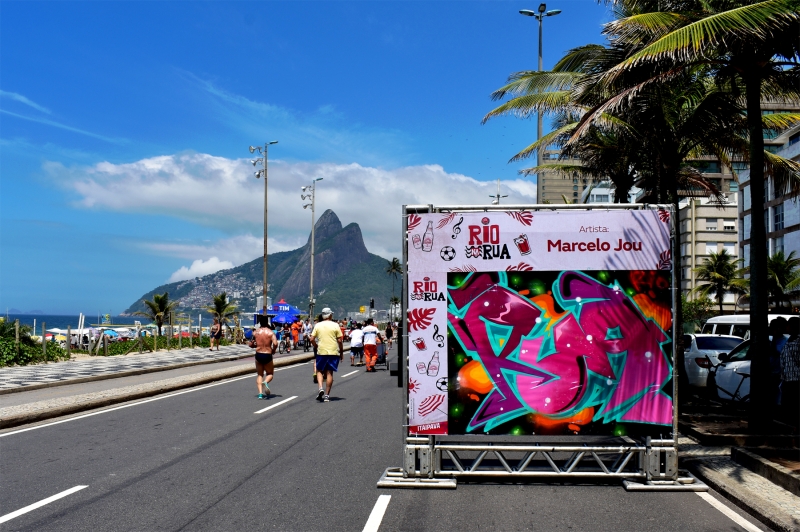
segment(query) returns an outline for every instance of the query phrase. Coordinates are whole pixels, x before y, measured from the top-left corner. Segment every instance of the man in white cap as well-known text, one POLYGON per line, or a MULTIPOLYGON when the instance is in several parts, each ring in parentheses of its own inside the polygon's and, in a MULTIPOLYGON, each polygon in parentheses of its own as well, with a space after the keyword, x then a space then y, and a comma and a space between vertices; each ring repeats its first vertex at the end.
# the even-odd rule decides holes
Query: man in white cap
POLYGON ((339 362, 343 359, 343 335, 338 324, 332 321, 332 310, 326 307, 322 311, 322 321, 316 324, 311 334, 311 339, 317 353, 315 358, 317 379, 319 389, 316 397, 318 401, 329 402, 333 381, 333 372, 337 371, 339 362), (327 387, 323 390, 323 377, 327 387))

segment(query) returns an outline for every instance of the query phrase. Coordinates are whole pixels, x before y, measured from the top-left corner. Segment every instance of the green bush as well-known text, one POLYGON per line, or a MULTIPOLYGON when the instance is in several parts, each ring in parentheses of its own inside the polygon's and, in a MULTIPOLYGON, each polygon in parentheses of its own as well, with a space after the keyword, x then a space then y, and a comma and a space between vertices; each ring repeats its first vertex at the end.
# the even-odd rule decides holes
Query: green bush
MULTIPOLYGON (((116 356, 139 352, 139 347, 138 343, 135 339, 123 342, 109 342, 108 347, 108 356, 116 356)), ((167 345, 169 340, 169 348, 173 350, 178 349, 178 338, 157 337, 158 350, 162 351, 167 349, 167 345)), ((142 339, 142 350, 144 353, 155 350, 155 337, 149 336, 142 339)), ((201 337, 198 344, 198 338, 192 338, 192 347, 210 347, 210 339, 207 337, 201 337)), ((180 345, 183 350, 189 348, 189 342, 188 338, 182 338, 180 345)), ((98 355, 104 357, 104 350, 101 345, 98 355)), ((229 340, 223 339, 221 345, 230 345, 229 340)), ((92 350, 90 354, 94 355, 96 350, 92 350)), ((85 351, 79 351, 83 353, 88 353, 85 351)))
MULTIPOLYGON (((18 356, 15 347, 14 339, 0 338, 0 367, 15 365, 26 365, 32 363, 42 362, 44 358, 41 344, 32 345, 20 343, 18 356)), ((48 362, 52 362, 68 359, 66 351, 57 344, 52 342, 46 342, 46 358, 48 362)))

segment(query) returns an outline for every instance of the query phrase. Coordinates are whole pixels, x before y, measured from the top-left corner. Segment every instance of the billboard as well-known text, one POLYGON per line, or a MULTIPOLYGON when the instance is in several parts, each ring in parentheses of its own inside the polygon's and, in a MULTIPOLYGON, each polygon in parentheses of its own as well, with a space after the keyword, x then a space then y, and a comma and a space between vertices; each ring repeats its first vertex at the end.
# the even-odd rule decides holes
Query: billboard
POLYGON ((407 318, 409 369, 408 394, 410 434, 536 434, 659 435, 670 430, 672 422, 672 323, 670 229, 670 211, 652 210, 573 211, 509 211, 412 214, 408 215, 407 318))

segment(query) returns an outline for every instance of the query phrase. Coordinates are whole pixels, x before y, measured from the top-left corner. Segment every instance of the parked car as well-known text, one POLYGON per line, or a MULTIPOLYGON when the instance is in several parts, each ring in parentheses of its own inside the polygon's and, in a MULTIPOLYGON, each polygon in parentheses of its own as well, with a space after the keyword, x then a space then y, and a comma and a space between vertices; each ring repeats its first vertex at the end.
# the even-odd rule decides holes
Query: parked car
POLYGON ((750 348, 751 340, 743 341, 729 353, 719 355, 720 364, 713 369, 709 381, 709 386, 716 386, 716 396, 726 401, 739 402, 749 402, 750 372, 751 359, 750 348))
POLYGON ((683 336, 684 354, 684 369, 690 385, 698 387, 706 387, 708 371, 712 364, 719 364, 719 354, 730 352, 743 341, 740 337, 729 335, 695 334, 687 334, 683 336))

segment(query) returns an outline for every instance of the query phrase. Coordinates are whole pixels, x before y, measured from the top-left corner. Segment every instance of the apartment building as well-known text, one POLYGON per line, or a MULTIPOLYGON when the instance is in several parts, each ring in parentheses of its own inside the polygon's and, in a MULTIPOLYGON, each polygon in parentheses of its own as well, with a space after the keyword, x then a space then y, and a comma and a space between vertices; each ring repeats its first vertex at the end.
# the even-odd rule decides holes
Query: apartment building
MULTIPOLYGON (((765 224, 767 231, 767 252, 770 256, 781 250, 787 255, 793 251, 800 256, 800 205, 798 205, 798 195, 776 193, 774 182, 769 177, 765 184, 765 224)), ((745 259, 745 266, 749 263, 750 246, 751 208, 749 190, 749 169, 738 175, 743 197, 738 210, 739 223, 742 230, 739 234, 740 255, 745 259)), ((768 150, 788 159, 800 162, 800 124, 774 136, 767 147, 768 150)))
MULTIPOLYGON (((738 192, 728 193, 726 200, 721 201, 705 197, 693 198, 684 198, 679 204, 679 230, 681 242, 681 263, 682 272, 681 289, 688 299, 694 299, 690 291, 698 285, 697 274, 693 269, 701 266, 713 251, 717 253, 725 249, 734 257, 740 257, 738 242, 738 192)), ((727 312, 734 312, 736 303, 736 295, 726 294, 723 298, 723 309, 727 312)))

